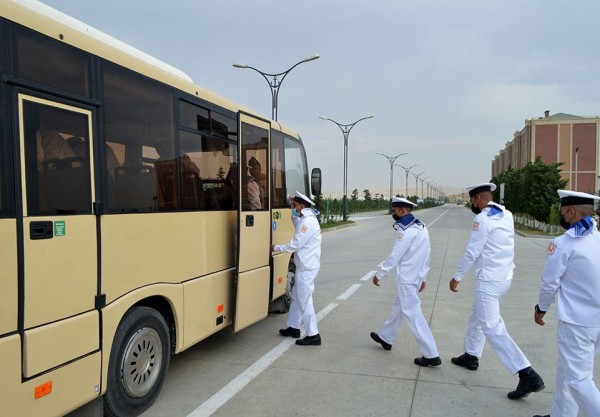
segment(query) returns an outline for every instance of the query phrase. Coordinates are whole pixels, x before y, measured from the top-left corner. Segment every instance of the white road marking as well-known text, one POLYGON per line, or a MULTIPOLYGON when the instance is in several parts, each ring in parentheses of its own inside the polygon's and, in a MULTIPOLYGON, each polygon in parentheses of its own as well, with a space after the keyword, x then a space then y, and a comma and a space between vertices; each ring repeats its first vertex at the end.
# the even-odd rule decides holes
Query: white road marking
POLYGON ((349 298, 362 284, 353 284, 352 286, 343 293, 336 298, 339 300, 345 300, 349 298))
POLYGON ((369 271, 368 273, 363 276, 363 277, 359 280, 364 281, 370 280, 377 271, 369 271))
POLYGON ((431 222, 425 225, 428 227, 432 225, 434 223, 445 214, 451 209, 449 208, 441 214, 435 219, 431 222))
MULTIPOLYGON (((206 401, 189 414, 187 417, 207 417, 211 415, 245 387, 248 384, 280 357, 295 343, 295 339, 291 338, 287 338, 266 354, 251 365, 244 371, 206 401)), ((317 313, 317 321, 321 320, 325 317, 340 304, 332 303, 317 313)))

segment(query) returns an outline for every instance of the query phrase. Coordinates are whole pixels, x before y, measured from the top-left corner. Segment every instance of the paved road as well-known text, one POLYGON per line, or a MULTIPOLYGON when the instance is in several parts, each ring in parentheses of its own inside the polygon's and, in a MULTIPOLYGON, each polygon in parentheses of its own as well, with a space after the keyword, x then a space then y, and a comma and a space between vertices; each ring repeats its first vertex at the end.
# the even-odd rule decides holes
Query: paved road
POLYGON ((469 274, 462 282, 457 293, 450 293, 448 284, 468 238, 472 214, 463 207, 448 205, 415 212, 429 227, 432 244, 431 270, 427 282, 427 290, 422 294, 423 310, 430 323, 444 364, 437 368, 420 368, 413 364, 413 358, 420 356, 411 333, 406 326, 402 328, 391 351, 385 351, 369 338, 370 331, 377 330, 389 312, 395 296, 393 276, 377 287, 365 278, 388 253, 393 239, 390 216, 378 215, 353 218, 357 225, 323 233, 322 269, 316 283, 315 306, 320 318, 319 327, 324 343, 319 347, 300 347, 293 344, 293 339, 280 337, 276 331, 284 325, 285 315, 271 315, 265 320, 237 334, 224 331, 173 358, 165 386, 158 400, 143 417, 256 416, 397 416, 424 417, 481 416, 492 417, 529 416, 548 413, 555 384, 556 342, 556 322, 553 309, 547 316, 545 328, 533 324, 533 307, 536 303, 541 271, 549 239, 516 237, 516 271, 512 289, 502 302, 502 313, 509 331, 546 382, 546 390, 519 401, 510 401, 505 394, 516 387, 517 378, 507 373, 487 343, 478 371, 473 372, 452 365, 449 358, 462 353, 462 338, 472 300, 473 280, 469 274))

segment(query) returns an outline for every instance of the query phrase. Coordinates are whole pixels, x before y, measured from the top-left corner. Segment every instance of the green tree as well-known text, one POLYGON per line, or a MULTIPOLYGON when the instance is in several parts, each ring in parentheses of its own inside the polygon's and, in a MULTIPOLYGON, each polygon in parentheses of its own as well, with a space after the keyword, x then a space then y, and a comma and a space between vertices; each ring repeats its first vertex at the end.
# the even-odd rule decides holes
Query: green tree
POLYGON ((364 200, 367 201, 371 201, 372 199, 370 191, 368 189, 364 189, 366 190, 363 190, 364 200))
POLYGON ((358 199, 358 189, 354 189, 351 194, 351 201, 357 201, 358 199))
POLYGON ((533 163, 529 163, 522 168, 517 170, 510 168, 492 180, 498 187, 494 193, 494 201, 499 201, 499 185, 503 183, 505 188, 503 204, 510 210, 515 213, 527 214, 540 221, 547 222, 551 221, 551 210, 553 205, 559 201, 556 191, 567 186, 567 181, 561 178, 559 168, 563 163, 544 164, 539 156, 533 163))

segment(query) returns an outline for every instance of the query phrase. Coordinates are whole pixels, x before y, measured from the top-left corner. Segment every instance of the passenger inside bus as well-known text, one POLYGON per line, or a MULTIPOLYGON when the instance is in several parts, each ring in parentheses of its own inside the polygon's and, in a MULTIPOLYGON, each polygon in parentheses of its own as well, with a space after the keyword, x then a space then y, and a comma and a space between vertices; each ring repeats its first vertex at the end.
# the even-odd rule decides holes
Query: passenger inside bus
POLYGON ((246 178, 246 189, 247 197, 245 200, 245 209, 252 210, 260 210, 265 206, 266 200, 266 177, 262 172, 261 164, 253 155, 248 162, 247 170, 248 172, 246 178))

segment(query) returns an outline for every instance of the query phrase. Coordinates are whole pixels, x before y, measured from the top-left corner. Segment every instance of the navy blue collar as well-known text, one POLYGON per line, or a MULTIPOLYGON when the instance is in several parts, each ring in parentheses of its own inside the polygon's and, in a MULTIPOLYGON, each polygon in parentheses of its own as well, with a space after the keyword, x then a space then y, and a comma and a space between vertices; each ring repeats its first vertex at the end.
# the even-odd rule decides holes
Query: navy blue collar
POLYGON ((590 216, 586 216, 577 222, 571 225, 568 230, 572 229, 575 236, 581 236, 585 235, 589 233, 593 227, 593 224, 590 216))
POLYGON ((490 208, 490 209, 487 215, 490 216, 492 216, 503 212, 498 206, 494 205, 489 205, 486 207, 490 208))
POLYGON ((416 219, 412 213, 404 215, 394 223, 393 227, 396 231, 399 227, 403 230, 407 229, 414 224, 421 225, 423 224, 420 220, 416 219))

